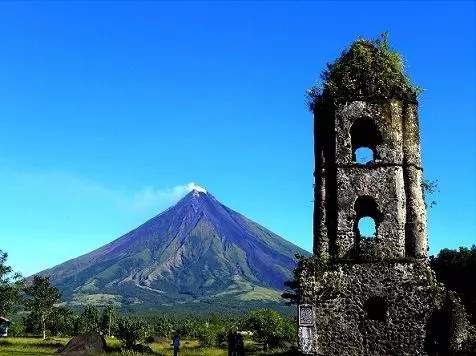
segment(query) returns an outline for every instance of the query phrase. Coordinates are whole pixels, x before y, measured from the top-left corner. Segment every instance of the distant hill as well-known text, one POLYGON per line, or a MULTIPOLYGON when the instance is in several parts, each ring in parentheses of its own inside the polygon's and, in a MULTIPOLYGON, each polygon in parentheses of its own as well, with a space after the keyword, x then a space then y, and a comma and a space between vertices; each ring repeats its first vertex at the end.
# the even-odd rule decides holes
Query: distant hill
POLYGON ((280 295, 284 287, 283 282, 292 278, 292 270, 296 265, 295 254, 310 255, 307 252, 222 204, 209 193, 197 187, 176 204, 125 235, 96 250, 39 273, 41 275, 50 275, 52 284, 61 289, 63 301, 69 305, 90 304, 103 305, 111 303, 130 310, 154 310, 179 305, 185 310, 216 309, 242 310, 249 306, 275 302, 283 304, 280 295))

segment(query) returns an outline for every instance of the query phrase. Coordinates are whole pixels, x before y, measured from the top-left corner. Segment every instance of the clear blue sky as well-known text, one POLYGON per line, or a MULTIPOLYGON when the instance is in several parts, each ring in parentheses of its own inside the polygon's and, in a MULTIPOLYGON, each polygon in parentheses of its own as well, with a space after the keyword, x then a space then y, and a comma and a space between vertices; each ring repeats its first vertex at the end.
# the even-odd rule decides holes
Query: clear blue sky
POLYGON ((305 90, 314 84, 326 63, 334 60, 357 36, 375 38, 388 29, 392 46, 403 54, 412 81, 426 89, 419 100, 425 176, 439 181, 438 206, 429 211, 430 247, 433 254, 444 248, 475 244, 475 159, 475 81, 475 2, 401 2, 263 2, 1 2, 0 12, 0 248, 9 253, 9 265, 27 276, 89 251, 115 239, 168 207, 186 193, 190 181, 205 187, 222 202, 307 250, 312 249, 313 119, 305 105, 305 90))

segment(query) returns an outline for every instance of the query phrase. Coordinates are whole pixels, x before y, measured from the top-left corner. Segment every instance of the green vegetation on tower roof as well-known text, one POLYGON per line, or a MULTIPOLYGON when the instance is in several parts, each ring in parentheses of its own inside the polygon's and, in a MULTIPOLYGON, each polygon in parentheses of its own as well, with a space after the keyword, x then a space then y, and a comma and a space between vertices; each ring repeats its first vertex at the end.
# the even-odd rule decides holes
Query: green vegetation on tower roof
POLYGON ((388 42, 388 33, 384 32, 380 39, 372 41, 360 38, 352 43, 349 49, 345 50, 332 64, 327 63, 327 69, 322 72, 321 81, 307 91, 309 109, 312 111, 321 104, 329 102, 365 99, 396 99, 414 101, 422 89, 412 85, 408 76, 405 72, 402 56, 396 51, 390 48, 388 42))

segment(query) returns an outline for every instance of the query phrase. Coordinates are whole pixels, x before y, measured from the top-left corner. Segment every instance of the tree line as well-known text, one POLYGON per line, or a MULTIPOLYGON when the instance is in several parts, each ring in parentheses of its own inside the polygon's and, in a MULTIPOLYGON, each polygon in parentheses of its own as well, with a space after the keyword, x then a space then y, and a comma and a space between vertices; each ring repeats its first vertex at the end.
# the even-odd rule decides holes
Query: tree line
MULTIPOLYGON (((23 308, 23 316, 10 327, 11 335, 43 335, 72 336, 89 331, 98 331, 105 335, 115 335, 128 345, 144 340, 150 336, 169 338, 177 332, 186 337, 199 339, 203 346, 219 345, 225 340, 226 334, 231 329, 252 331, 255 339, 259 342, 273 346, 282 341, 294 343, 297 333, 295 320, 281 317, 276 311, 265 309, 254 311, 241 318, 220 316, 216 313, 210 317, 174 318, 165 316, 142 318, 119 316, 113 304, 100 308, 93 305, 86 305, 80 314, 58 304, 61 293, 57 288, 51 286, 49 276, 34 276, 32 281, 28 286, 21 275, 14 272, 6 263, 8 255, 0 249, 0 316, 9 316, 23 308)), ((447 288, 458 293, 467 311, 472 324, 476 326, 476 286, 473 282, 476 277, 476 244, 469 248, 461 247, 457 250, 444 249, 436 256, 431 256, 429 262, 439 281, 445 284, 447 288)), ((293 300, 294 294, 285 293, 286 298, 293 300)), ((295 287, 291 281, 288 286, 295 287)))
POLYGON ((468 314, 471 323, 476 326, 476 245, 472 245, 472 248, 461 247, 457 250, 447 249, 442 249, 437 256, 430 256, 430 265, 436 275, 438 281, 442 282, 447 288, 456 292, 459 296, 468 314))
POLYGON ((138 343, 142 343, 155 338, 170 339, 173 334, 180 334, 180 337, 198 339, 203 347, 220 346, 226 342, 227 334, 231 331, 250 331, 254 340, 270 347, 278 346, 284 343, 295 344, 297 335, 296 322, 293 318, 283 318, 278 312, 268 309, 255 310, 242 317, 225 316, 215 313, 208 317, 173 318, 164 315, 145 318, 119 315, 113 303, 99 308, 94 305, 85 305, 81 312, 77 313, 60 303, 61 291, 51 285, 49 276, 34 276, 31 282, 27 284, 21 275, 13 272, 11 267, 6 264, 8 254, 0 249, 0 316, 16 315, 16 319, 9 327, 9 336, 36 336, 41 334, 43 338, 50 336, 74 336, 91 331, 98 332, 106 336, 114 336, 122 341, 126 348, 131 348, 138 343))

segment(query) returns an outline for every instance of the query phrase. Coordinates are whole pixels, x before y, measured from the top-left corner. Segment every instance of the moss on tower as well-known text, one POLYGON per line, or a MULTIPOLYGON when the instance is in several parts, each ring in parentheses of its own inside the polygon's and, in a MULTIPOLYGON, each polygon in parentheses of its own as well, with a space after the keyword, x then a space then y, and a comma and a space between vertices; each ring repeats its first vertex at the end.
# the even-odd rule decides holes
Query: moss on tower
POLYGON ((406 101, 415 102, 418 95, 423 89, 413 85, 405 71, 403 58, 398 52, 390 48, 388 41, 388 33, 383 33, 381 39, 369 40, 360 38, 352 43, 349 49, 345 50, 333 63, 327 65, 327 69, 322 72, 321 81, 307 91, 309 110, 314 111, 316 107, 327 102, 369 99, 395 99, 406 101))

